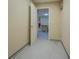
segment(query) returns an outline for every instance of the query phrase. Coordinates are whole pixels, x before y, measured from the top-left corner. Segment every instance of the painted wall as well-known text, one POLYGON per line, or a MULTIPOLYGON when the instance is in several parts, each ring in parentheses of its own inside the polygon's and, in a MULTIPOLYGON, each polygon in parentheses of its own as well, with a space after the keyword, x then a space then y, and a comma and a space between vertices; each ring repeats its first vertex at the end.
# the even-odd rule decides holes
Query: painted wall
POLYGON ((9 12, 8 15, 9 20, 9 24, 8 22, 9 26, 9 30, 8 35, 9 35, 8 39, 9 37, 8 42, 8 46, 9 48, 8 49, 9 53, 8 51, 9 55, 9 57, 12 55, 22 47, 26 44, 28 43, 28 27, 29 15, 29 11, 28 7, 30 3, 30 1, 28 0, 9 0, 9 5, 8 3, 9 10, 8 8, 9 12))
POLYGON ((33 3, 31 3, 31 44, 33 44, 37 38, 37 9, 33 3))
POLYGON ((41 4, 43 3, 39 4, 41 3, 37 4, 36 5, 38 9, 45 8, 49 8, 49 39, 55 39, 60 40, 61 38, 61 24, 60 15, 61 17, 60 12, 59 3, 54 3, 56 2, 52 3, 45 3, 41 4))
POLYGON ((70 56, 70 0, 63 0, 63 4, 62 17, 62 40, 67 51, 70 56))

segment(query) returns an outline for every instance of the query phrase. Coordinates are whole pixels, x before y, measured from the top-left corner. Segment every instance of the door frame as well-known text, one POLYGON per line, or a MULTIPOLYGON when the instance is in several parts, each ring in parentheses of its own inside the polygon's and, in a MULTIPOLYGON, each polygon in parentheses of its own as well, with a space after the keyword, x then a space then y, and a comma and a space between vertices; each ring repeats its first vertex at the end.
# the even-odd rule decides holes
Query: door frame
POLYGON ((29 19, 28 24, 29 22, 28 27, 29 27, 28 32, 28 44, 31 45, 31 5, 29 5, 29 19))

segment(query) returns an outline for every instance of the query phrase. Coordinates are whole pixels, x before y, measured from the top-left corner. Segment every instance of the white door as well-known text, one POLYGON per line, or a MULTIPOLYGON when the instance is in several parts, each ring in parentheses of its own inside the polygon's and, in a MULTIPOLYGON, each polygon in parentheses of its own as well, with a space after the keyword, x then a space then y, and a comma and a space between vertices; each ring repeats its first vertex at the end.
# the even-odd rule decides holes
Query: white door
POLYGON ((30 44, 32 45, 37 39, 37 10, 34 4, 32 2, 31 4, 31 27, 30 25, 31 29, 30 27, 31 31, 31 33, 30 36, 31 34, 30 39, 30 44))

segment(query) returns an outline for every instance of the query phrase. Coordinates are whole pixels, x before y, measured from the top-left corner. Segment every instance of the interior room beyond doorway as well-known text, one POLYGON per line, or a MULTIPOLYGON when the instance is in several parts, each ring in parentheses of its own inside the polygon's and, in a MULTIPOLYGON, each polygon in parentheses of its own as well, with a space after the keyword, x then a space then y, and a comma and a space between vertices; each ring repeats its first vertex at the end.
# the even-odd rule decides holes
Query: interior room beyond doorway
POLYGON ((49 17, 48 11, 49 13, 48 9, 37 9, 37 15, 38 19, 37 17, 38 21, 38 27, 37 38, 40 39, 48 39, 48 15, 49 17))

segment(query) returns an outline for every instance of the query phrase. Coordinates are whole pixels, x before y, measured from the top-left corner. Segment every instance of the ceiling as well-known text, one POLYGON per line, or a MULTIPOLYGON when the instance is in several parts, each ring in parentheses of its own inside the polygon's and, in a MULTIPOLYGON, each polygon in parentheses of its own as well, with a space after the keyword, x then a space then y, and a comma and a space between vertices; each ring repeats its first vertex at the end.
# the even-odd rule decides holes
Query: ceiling
POLYGON ((53 2, 58 2, 62 0, 31 0, 35 3, 42 3, 53 2))
POLYGON ((38 16, 48 16, 48 9, 39 9, 37 10, 38 16))

